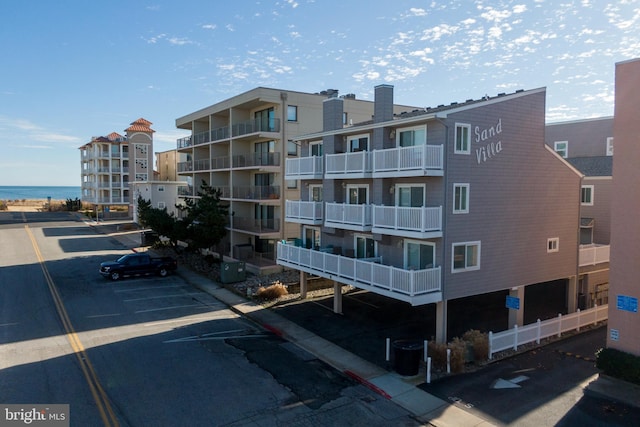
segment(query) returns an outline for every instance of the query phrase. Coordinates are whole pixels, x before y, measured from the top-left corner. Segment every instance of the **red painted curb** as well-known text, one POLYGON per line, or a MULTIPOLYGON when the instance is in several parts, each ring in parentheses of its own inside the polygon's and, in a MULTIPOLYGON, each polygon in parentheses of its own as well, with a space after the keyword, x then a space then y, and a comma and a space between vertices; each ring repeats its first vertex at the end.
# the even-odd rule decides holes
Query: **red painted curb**
POLYGON ((349 370, 345 370, 344 374, 354 379, 368 388, 377 393, 388 399, 391 399, 391 396, 383 390, 353 372, 349 370))
POLYGON ((263 327, 269 331, 282 338, 284 336, 282 332, 278 329, 268 324, 263 324, 263 327))

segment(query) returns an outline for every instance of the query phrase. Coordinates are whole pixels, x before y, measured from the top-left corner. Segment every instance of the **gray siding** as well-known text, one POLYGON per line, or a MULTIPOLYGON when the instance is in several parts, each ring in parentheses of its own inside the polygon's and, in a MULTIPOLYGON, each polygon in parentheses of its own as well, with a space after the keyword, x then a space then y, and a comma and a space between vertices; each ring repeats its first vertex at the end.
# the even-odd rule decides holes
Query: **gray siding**
POLYGON ((584 177, 582 185, 593 185, 593 206, 585 205, 581 206, 581 217, 586 218, 593 218, 595 222, 593 230, 593 242, 600 244, 610 244, 611 218, 611 195, 613 182, 611 178, 596 178, 584 177))
POLYGON ((443 249, 444 299, 452 299, 569 277, 576 274, 580 177, 574 170, 544 146, 545 92, 540 91, 517 98, 460 112, 447 117, 449 130, 446 154, 446 225, 443 249), (457 242, 481 241, 480 270, 452 273, 452 245, 457 242), (456 122, 470 124, 472 133, 471 154, 455 154, 453 149, 455 126, 456 122), (453 214, 453 183, 470 183, 469 214, 453 214), (547 239, 559 237, 559 252, 547 253, 547 239), (483 139, 483 131, 487 131, 487 137, 483 139))
POLYGON ((546 126, 545 139, 546 144, 553 149, 555 141, 568 141, 568 157, 581 157, 604 156, 606 155, 607 138, 613 136, 613 117, 607 117, 605 118, 584 120, 549 124, 546 126))

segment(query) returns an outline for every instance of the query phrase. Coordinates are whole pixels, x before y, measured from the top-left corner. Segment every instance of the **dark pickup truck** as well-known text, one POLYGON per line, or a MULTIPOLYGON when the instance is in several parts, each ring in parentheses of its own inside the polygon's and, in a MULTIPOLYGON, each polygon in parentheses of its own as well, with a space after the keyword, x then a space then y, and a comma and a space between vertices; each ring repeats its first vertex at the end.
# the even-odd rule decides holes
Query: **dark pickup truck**
POLYGON ((118 280, 126 276, 132 276, 156 274, 162 277, 166 276, 172 271, 177 270, 177 261, 171 257, 152 257, 145 253, 134 253, 120 257, 115 261, 105 262, 101 263, 99 272, 103 276, 112 280, 118 280))

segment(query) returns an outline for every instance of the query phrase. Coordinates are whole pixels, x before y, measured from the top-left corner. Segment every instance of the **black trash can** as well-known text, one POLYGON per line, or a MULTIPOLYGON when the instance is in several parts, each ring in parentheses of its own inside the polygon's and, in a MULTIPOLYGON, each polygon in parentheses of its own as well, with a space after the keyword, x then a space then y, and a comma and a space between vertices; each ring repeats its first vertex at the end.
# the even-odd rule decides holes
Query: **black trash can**
POLYGON ((422 342, 417 340, 397 340, 393 342, 394 352, 395 369, 398 374, 405 376, 414 376, 418 374, 419 370, 419 365, 424 347, 422 342))

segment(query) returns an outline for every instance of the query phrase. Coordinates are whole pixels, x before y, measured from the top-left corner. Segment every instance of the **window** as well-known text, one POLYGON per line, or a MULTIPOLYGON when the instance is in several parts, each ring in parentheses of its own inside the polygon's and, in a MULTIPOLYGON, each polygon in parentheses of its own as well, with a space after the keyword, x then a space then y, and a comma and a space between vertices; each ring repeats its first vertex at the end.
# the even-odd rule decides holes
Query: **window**
POLYGON ((458 184, 454 183, 454 201, 453 212, 454 214, 469 213, 469 184, 458 184))
POLYGON ((547 241, 547 251, 548 253, 557 252, 559 251, 559 238, 555 237, 557 238, 549 238, 547 241))
POLYGON ((357 235, 355 237, 355 258, 371 258, 376 257, 376 244, 371 236, 357 235))
POLYGON ((275 112, 274 108, 267 109, 255 112, 254 116, 257 128, 256 131, 276 131, 275 126, 275 112))
POLYGON ((321 142, 312 142, 314 143, 310 143, 310 155, 313 156, 322 156, 323 154, 323 147, 321 142))
POLYGON ((342 124, 345 125, 347 124, 348 117, 347 112, 343 112, 342 117, 342 124))
POLYGON ((309 200, 315 202, 320 202, 323 200, 322 195, 322 185, 316 185, 318 184, 314 185, 309 185, 309 200))
POLYGON ((366 186, 349 185, 347 188, 347 204, 368 204, 368 187, 366 186))
POLYGON ((609 156, 613 156, 613 142, 614 138, 612 137, 607 137, 606 144, 606 155, 609 156))
POLYGON ((462 124, 456 123, 455 128, 455 144, 454 153, 459 154, 470 154, 470 130, 471 126, 468 124, 462 124))
POLYGON ((356 136, 348 137, 348 148, 349 152, 354 152, 367 151, 368 149, 369 135, 358 135, 356 136))
POLYGON ((293 141, 289 140, 287 143, 287 155, 290 156, 297 156, 298 154, 298 145, 293 141))
POLYGON ((292 122, 294 122, 298 120, 297 110, 297 106, 293 105, 288 105, 287 108, 287 121, 292 122))
POLYGON ((297 187, 297 180, 293 179, 294 180, 286 180, 287 189, 296 189, 297 187))
POLYGON ((163 185, 159 185, 161 186, 158 186, 158 192, 164 192, 165 188, 163 185))
POLYGON ((275 160, 274 151, 275 153, 275 141, 265 141, 254 144, 255 162, 256 165, 269 165, 274 164, 275 160))
POLYGON ((568 141, 558 141, 554 142, 554 150, 564 158, 568 158, 568 141))
POLYGON ((593 185, 583 185, 581 189, 581 204, 587 206, 591 206, 593 205, 594 187, 593 185))
POLYGON ((158 209, 165 209, 166 207, 166 206, 165 202, 158 202, 158 209))
POLYGON ((320 248, 321 236, 320 228, 314 227, 309 227, 305 226, 303 231, 304 241, 304 247, 308 249, 316 249, 316 250, 320 248))
POLYGON ((396 187, 396 191, 397 197, 396 206, 403 207, 423 207, 425 198, 425 185, 399 185, 396 187))
POLYGON ((426 131, 426 125, 413 128, 401 129, 397 132, 396 137, 396 142, 399 147, 405 147, 421 145, 425 145, 427 136, 426 131))
POLYGON ((478 270, 480 267, 480 249, 481 245, 480 242, 466 242, 464 243, 457 243, 452 245, 452 273, 456 273, 465 271, 478 270))
POLYGON ((414 270, 421 270, 434 268, 435 264, 435 245, 431 243, 427 243, 418 241, 413 241, 405 240, 404 253, 405 269, 414 270))

